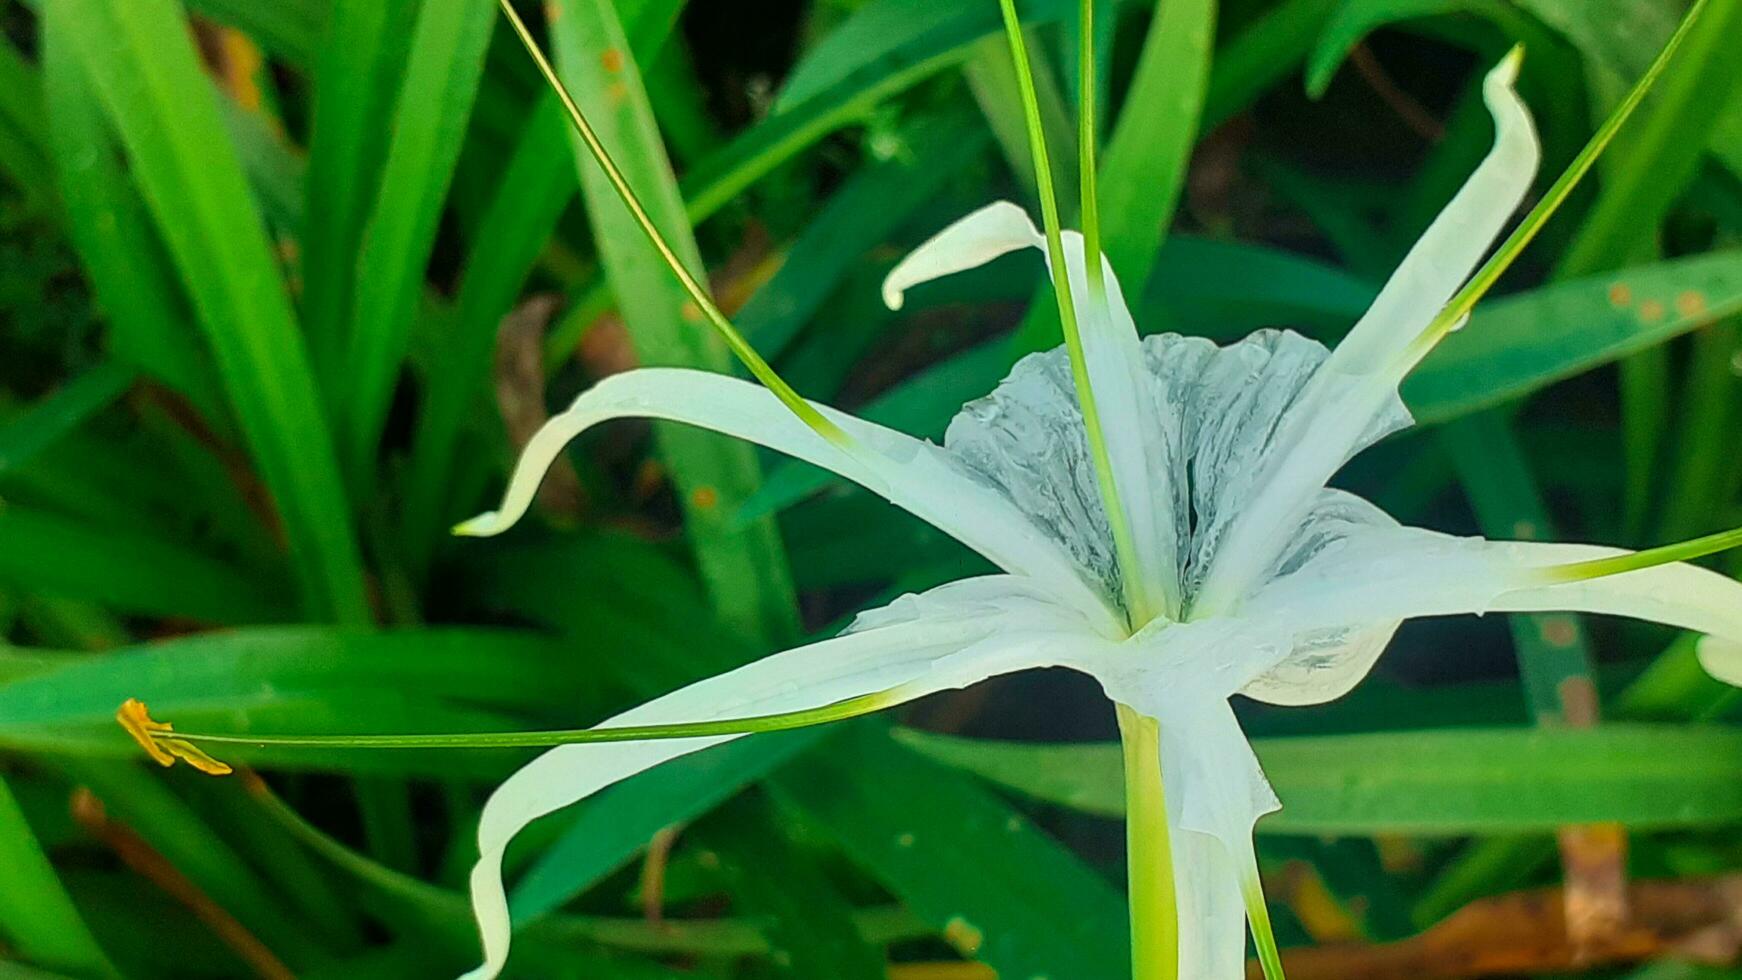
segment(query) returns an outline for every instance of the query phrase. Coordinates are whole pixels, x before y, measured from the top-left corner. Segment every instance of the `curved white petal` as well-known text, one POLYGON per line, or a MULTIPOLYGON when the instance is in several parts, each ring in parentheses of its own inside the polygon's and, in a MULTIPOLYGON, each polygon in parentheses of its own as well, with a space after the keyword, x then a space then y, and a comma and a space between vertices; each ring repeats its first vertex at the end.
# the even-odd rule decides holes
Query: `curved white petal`
POLYGON ((1546 572, 1554 567, 1627 553, 1622 549, 1588 545, 1489 541, 1477 538, 1459 538, 1414 528, 1373 528, 1343 539, 1338 546, 1263 587, 1245 606, 1243 616, 1298 635, 1336 629, 1377 629, 1404 618, 1475 613, 1568 611, 1616 615, 1652 621, 1718 637, 1725 644, 1742 642, 1742 583, 1698 566, 1678 562, 1581 581, 1553 581, 1546 572))
POLYGON ((1540 149, 1529 113, 1512 88, 1519 63, 1509 56, 1485 79, 1484 96, 1496 124, 1496 139, 1492 150, 1404 259, 1373 304, 1312 379, 1277 442, 1283 448, 1265 462, 1259 490, 1217 554, 1198 607, 1206 614, 1224 613, 1241 600, 1284 543, 1286 531, 1298 521, 1330 476, 1342 466, 1374 421, 1395 400, 1402 377, 1426 351, 1424 332, 1475 269, 1529 189, 1540 159, 1540 149))
MULTIPOLYGON (((993 576, 954 583, 865 614, 845 635, 777 654, 689 686, 614 717, 599 727, 650 725, 747 717, 817 708, 867 694, 888 691, 892 704, 941 690, 964 687, 994 675, 1074 659, 1092 659, 1106 643, 1077 612, 1056 604, 1037 584, 1008 576, 993 576)), ((471 893, 484 944, 485 962, 465 976, 469 980, 496 977, 507 960, 511 928, 500 863, 510 840, 531 821, 659 764, 740 737, 727 735, 640 742, 571 744, 548 751, 510 777, 487 801, 478 827, 480 857, 471 874, 471 893)))
POLYGON ((1699 643, 1696 649, 1698 659, 1704 669, 1716 679, 1734 686, 1742 686, 1742 642, 1730 641, 1707 635, 1699 643))
MULTIPOLYGON (((1179 610, 1178 558, 1179 536, 1174 488, 1184 482, 1184 464, 1176 420, 1157 415, 1150 399, 1143 349, 1115 272, 1103 256, 1099 256, 1105 293, 1090 288, 1085 244, 1082 234, 1070 230, 1062 234, 1064 258, 1077 317, 1086 371, 1100 420, 1113 480, 1136 551, 1136 568, 1119 571, 1139 576, 1138 586, 1154 610, 1173 617, 1179 610), (1170 478, 1158 480, 1153 476, 1164 469, 1170 478)), ((1048 254, 1048 241, 1019 206, 1006 201, 990 204, 958 220, 914 250, 887 275, 882 291, 889 308, 899 310, 906 290, 918 284, 978 266, 1017 249, 1029 246, 1048 254)))
POLYGON ((1318 631, 1296 637, 1293 647, 1282 661, 1242 687, 1241 694, 1268 703, 1287 706, 1319 704, 1335 700, 1348 693, 1370 672, 1400 626, 1401 620, 1391 620, 1366 626, 1318 631))
POLYGON ((1055 541, 1037 529, 1002 494, 966 473, 949 455, 932 444, 818 404, 818 411, 872 451, 851 455, 817 435, 764 388, 736 378, 688 369, 645 368, 610 376, 579 396, 568 410, 547 422, 526 445, 509 483, 500 509, 479 515, 455 529, 458 534, 491 535, 506 530, 526 512, 547 469, 568 442, 591 427, 616 418, 639 417, 688 423, 766 446, 837 473, 868 488, 962 542, 1004 570, 1046 583, 1062 601, 1107 619, 1105 606, 1076 563, 1055 541))

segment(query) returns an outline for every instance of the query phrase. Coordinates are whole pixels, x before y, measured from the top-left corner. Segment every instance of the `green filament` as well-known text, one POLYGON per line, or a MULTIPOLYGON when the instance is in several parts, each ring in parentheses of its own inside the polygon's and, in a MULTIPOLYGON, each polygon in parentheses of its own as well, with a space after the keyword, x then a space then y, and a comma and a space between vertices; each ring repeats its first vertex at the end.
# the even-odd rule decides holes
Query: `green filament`
MULTIPOLYGON (((1416 344, 1416 356, 1421 356, 1461 322, 1526 248, 1570 195, 1658 79, 1706 6, 1707 0, 1695 0, 1675 32, 1644 74, 1561 175, 1513 232, 1430 324, 1416 344)), ((1521 57, 1522 49, 1516 47, 1508 57, 1521 57)))
MULTIPOLYGON (((1120 502, 1101 419, 1091 387, 1063 245, 1061 225, 1036 91, 1025 42, 1013 0, 1000 0, 1009 44, 1016 69, 1047 242, 1049 258, 1061 322, 1072 369, 1073 383, 1081 410, 1102 501, 1108 517, 1125 592, 1126 612, 1133 626, 1142 626, 1156 614, 1139 583, 1144 579, 1126 513, 1120 502)), ((1099 252, 1085 252, 1085 267, 1099 267, 1099 252)))
POLYGON ((547 731, 420 734, 320 735, 227 734, 172 731, 149 732, 152 739, 197 743, 306 748, 376 749, 539 748, 563 745, 715 737, 787 730, 849 719, 881 710, 907 700, 902 688, 898 687, 810 709, 714 721, 547 731))
POLYGON ((837 447, 852 453, 860 445, 835 423, 827 418, 786 383, 742 336, 676 254, 660 232, 549 61, 514 8, 510 0, 499 0, 501 9, 547 83, 557 95, 578 135, 631 215, 699 311, 705 317, 744 366, 808 427, 837 447))

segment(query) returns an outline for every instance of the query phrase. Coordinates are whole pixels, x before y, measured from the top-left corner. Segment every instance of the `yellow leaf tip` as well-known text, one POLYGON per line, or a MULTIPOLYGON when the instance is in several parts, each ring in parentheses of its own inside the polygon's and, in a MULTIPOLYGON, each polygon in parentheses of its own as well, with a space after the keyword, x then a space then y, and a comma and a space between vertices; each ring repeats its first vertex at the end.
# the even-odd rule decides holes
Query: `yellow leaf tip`
POLYGON ((116 720, 153 760, 165 767, 173 766, 178 758, 200 771, 212 775, 227 775, 233 771, 229 765, 217 760, 184 739, 173 737, 173 725, 151 719, 146 704, 135 698, 129 698, 117 709, 116 720))

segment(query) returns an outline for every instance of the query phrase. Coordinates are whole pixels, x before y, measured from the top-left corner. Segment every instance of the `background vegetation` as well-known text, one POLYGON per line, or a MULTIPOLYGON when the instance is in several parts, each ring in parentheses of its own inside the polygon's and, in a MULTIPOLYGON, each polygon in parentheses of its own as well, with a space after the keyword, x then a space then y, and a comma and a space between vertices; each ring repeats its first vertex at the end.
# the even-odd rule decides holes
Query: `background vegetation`
MULTIPOLYGON (((573 726, 838 623, 856 607, 974 570, 976 558, 861 491, 708 434, 617 424, 582 441, 542 489, 539 521, 499 541, 455 541, 445 528, 489 505, 521 440, 590 380, 637 362, 733 367, 570 145, 555 102, 485 0, 2 0, 0 53, 0 977, 403 977, 451 974, 477 956, 463 885, 480 800, 522 753, 234 752, 260 774, 221 779, 149 766, 110 719, 127 696, 184 726, 280 732, 451 731, 573 726)), ((1742 750, 1732 693, 1700 675, 1687 641, 1647 628, 1548 616, 1415 624, 1353 696, 1313 710, 1239 706, 1287 808, 1259 824, 1261 856, 1295 979, 1563 974, 1644 979, 1723 976, 1738 947, 1742 750)), ((515 857, 516 974, 538 977, 1116 978, 1127 971, 1117 750, 1106 702, 1074 678, 1037 673, 922 703, 897 717, 754 738, 654 771, 537 825, 515 857)), ((1038 263, 1024 255, 916 293, 900 315, 882 309, 875 286, 899 253, 969 208, 1031 188, 1012 73, 992 0, 556 0, 528 11, 639 188, 753 341, 800 390, 935 438, 957 405, 988 390, 1018 354, 1057 342, 1038 263)), ((1230 339, 1271 324, 1334 340, 1491 139, 1475 89, 1482 70, 1518 41, 1552 177, 1656 52, 1683 7, 1674 0, 1128 0, 1104 3, 1103 233, 1142 327, 1230 339)), ((1456 531, 1649 545, 1742 523, 1742 248, 1742 1, 1713 0, 1695 36, 1591 183, 1502 288, 1404 389, 1423 426, 1359 459, 1342 479, 1406 520, 1456 531)), ((1027 0, 1061 169, 1072 167, 1073 2, 1027 0)))

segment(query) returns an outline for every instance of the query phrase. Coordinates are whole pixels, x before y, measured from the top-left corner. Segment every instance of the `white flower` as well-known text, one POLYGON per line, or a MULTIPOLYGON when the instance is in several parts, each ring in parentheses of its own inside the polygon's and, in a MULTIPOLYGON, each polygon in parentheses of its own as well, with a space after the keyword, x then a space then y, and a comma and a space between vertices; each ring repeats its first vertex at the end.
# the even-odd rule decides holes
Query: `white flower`
MULTIPOLYGON (((1090 293, 1080 236, 1066 235, 1064 246, 1112 475, 1144 581, 1123 583, 1064 350, 1028 356, 992 394, 963 408, 939 447, 820 405, 815 408, 860 445, 850 451, 816 434, 762 387, 728 377, 678 369, 639 369, 601 381, 534 437, 517 466, 501 509, 467 522, 465 533, 497 534, 524 513, 545 470, 567 441, 600 422, 630 416, 685 422, 765 445, 856 481, 963 542, 1003 572, 952 583, 863 614, 844 635, 781 653, 667 695, 603 723, 612 727, 743 718, 820 708, 852 699, 880 707, 1039 665, 1071 667, 1097 678, 1111 698, 1159 720, 1181 937, 1180 975, 1200 980, 1243 976, 1242 878, 1250 875, 1253 823, 1278 805, 1229 707, 1235 693, 1277 704, 1312 704, 1342 696, 1366 674, 1404 618, 1500 611, 1572 610, 1640 617, 1742 642, 1742 584, 1687 564, 1668 564, 1601 577, 1574 564, 1623 553, 1593 546, 1485 541, 1401 526, 1369 502, 1324 484, 1354 453, 1411 422, 1397 386, 1438 337, 1436 318, 1484 255, 1528 189, 1539 159, 1531 118, 1512 90, 1515 58, 1489 74, 1484 92, 1498 129, 1494 149, 1406 258, 1367 313, 1334 352, 1293 333, 1265 331, 1227 347, 1170 334, 1140 339, 1108 266, 1105 299, 1090 293), (1132 624, 1128 596, 1139 595, 1155 617, 1132 624)), ((483 812, 471 888, 487 958, 471 977, 494 977, 507 957, 510 929, 500 865, 508 841, 530 821, 658 764, 737 737, 730 734, 646 742, 565 745, 545 753, 498 788, 483 812)), ((889 275, 884 296, 895 307, 908 287, 1046 242, 1018 207, 999 202, 967 216, 920 247, 889 275)))

